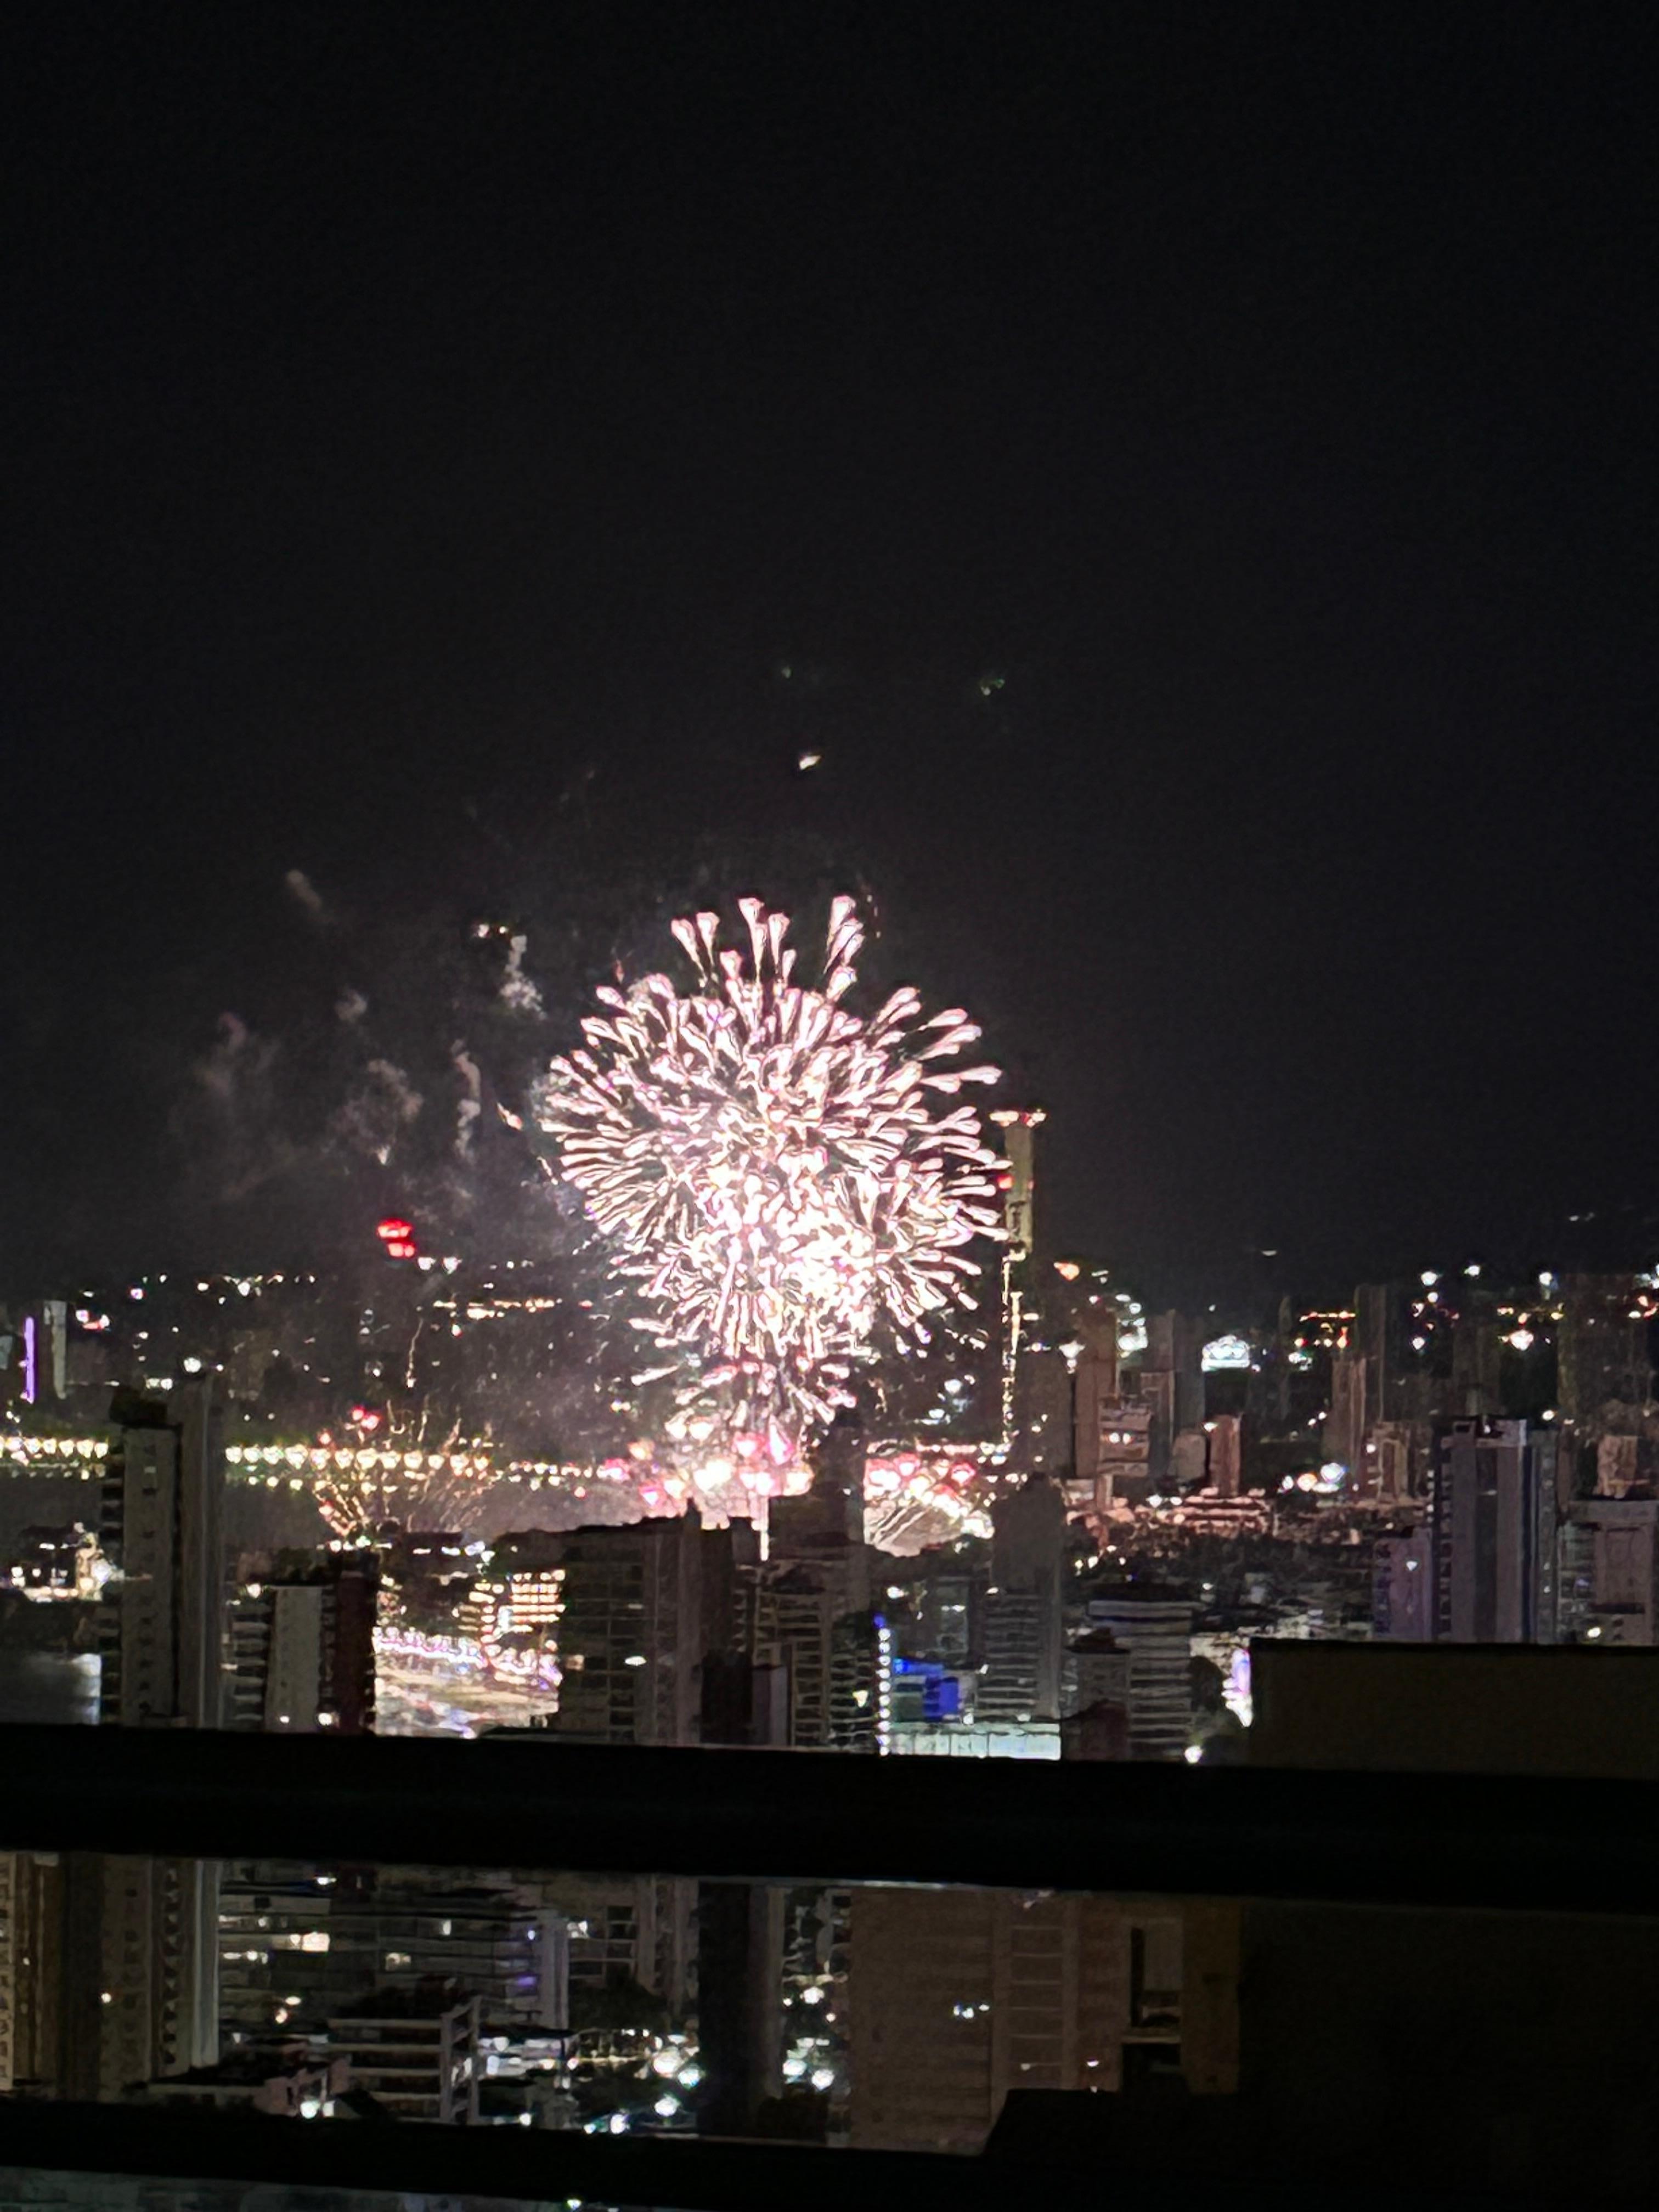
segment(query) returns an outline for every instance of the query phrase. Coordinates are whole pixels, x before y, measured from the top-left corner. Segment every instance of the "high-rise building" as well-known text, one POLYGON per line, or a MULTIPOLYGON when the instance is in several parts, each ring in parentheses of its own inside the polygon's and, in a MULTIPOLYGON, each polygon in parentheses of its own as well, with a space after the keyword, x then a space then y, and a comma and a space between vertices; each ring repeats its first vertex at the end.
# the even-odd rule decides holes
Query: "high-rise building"
POLYGON ((1111 1459, 1105 1448, 1108 1431, 1114 1425, 1108 1415, 1121 1396, 1116 1315, 1104 1307, 1073 1322, 1069 1349, 1074 1359, 1073 1376, 1073 1452, 1069 1492, 1072 1504, 1081 1510, 1103 1514, 1113 1502, 1111 1459))
POLYGON ((59 2073, 63 1870, 58 1855, 0 1851, 0 2095, 27 2085, 55 2090, 59 2073))
POLYGON ((1159 1492, 1169 1482, 1176 1438, 1184 1431, 1200 1430, 1204 1417, 1204 1389, 1201 1364, 1201 1332, 1194 1321, 1171 1310, 1146 1318, 1147 1340, 1137 1361, 1139 1398, 1151 1409, 1146 1470, 1152 1492, 1159 1492))
POLYGON ((1098 1410, 1100 1426, 1097 1487, 1103 1508, 1113 1502, 1141 1504, 1152 1493, 1155 1486, 1152 1479, 1155 1406, 1125 1391, 1115 1400, 1102 1400, 1098 1410))
POLYGON ((1555 1637, 1554 1580, 1556 1538, 1555 1439, 1545 1435, 1529 1436, 1526 1422, 1468 1418, 1437 1425, 1431 1482, 1429 1521, 1435 1641, 1548 1643, 1555 1637))
POLYGON ((117 2100, 137 2085, 216 2063, 219 2053, 217 2006, 217 1867, 198 1860, 70 1853, 63 1860, 60 1917, 55 1942, 49 1936, 38 1963, 58 1985, 35 1999, 44 2011, 55 2004, 60 2029, 55 2082, 59 2094, 83 2100, 117 2100))
POLYGON ((1172 1310, 1147 1318, 1148 1342, 1139 1361, 1143 1376, 1151 1371, 1169 1371, 1175 1376, 1175 1395, 1171 1410, 1176 1431, 1201 1426, 1205 1407, 1202 1368, 1202 1332, 1196 1320, 1172 1310))
POLYGON ((1129 1653, 1129 1714, 1130 1755, 1138 1760, 1183 1758, 1189 1740, 1192 1723, 1191 1654, 1192 1605, 1188 1598, 1150 1586, 1136 1584, 1091 1595, 1086 1610, 1091 1628, 1109 1630, 1117 1644, 1129 1653))
MULTIPOLYGON (((761 2106, 781 2087, 784 1896, 775 1886, 715 1880, 699 1882, 696 1911, 699 2058, 706 2084, 698 2107, 698 2130, 714 2136, 754 2134, 761 2106)), ((722 1649, 738 1605, 737 1569, 749 1548, 746 1533, 705 1577, 705 1596, 729 1560, 732 1572, 724 1602, 705 1614, 706 1631, 712 1638, 705 1656, 702 1687, 702 1741, 709 1745, 781 1745, 788 1740, 788 1681, 784 1667, 757 1667, 747 1656, 722 1649)))
POLYGON ((935 1660, 945 1667, 965 1669, 974 1663, 981 1642, 981 1616, 990 1572, 981 1560, 967 1560, 953 1552, 924 1554, 919 1565, 925 1570, 911 1585, 913 1622, 908 1640, 909 1656, 935 1660))
POLYGON ((237 1589, 229 1607, 230 1667, 228 1724, 234 1729, 311 1733, 327 1727, 348 1735, 372 1731, 374 1719, 374 1648, 378 1576, 373 1563, 353 1555, 336 1555, 308 1573, 245 1581, 237 1589))
POLYGON ((1208 1425, 1210 1434, 1207 1472, 1209 1485, 1221 1498, 1237 1498, 1242 1488, 1242 1419, 1237 1413, 1220 1413, 1208 1425))
POLYGON ((563 1604, 562 1533, 532 1529, 503 1534, 492 1543, 468 1597, 456 1613, 459 1624, 489 1650, 510 1639, 520 1647, 556 1650, 563 1604))
POLYGON ((434 1982, 448 1983, 479 2001, 490 2025, 563 2027, 568 2016, 569 1936, 565 1918, 538 1885, 499 1871, 436 1873, 416 1868, 320 1871, 290 1862, 239 1861, 225 1867, 219 1911, 223 2027, 234 2043, 247 2043, 311 2028, 376 1990, 408 1995, 434 1982))
POLYGON ((812 1480, 804 1495, 774 1500, 769 1513, 769 1550, 774 1559, 818 1559, 850 1553, 862 1554, 865 1548, 865 1485, 867 1445, 862 1423, 850 1408, 841 1408, 823 1437, 809 1451, 812 1480))
POLYGON ((701 1634, 700 1518, 693 1507, 681 1517, 648 1519, 627 1527, 579 1528, 562 1545, 562 1609, 558 1638, 562 1683, 554 1727, 558 1734, 592 1741, 679 1746, 696 1741, 701 1634))
POLYGON ((1372 1632, 1376 1638, 1395 1641, 1433 1641, 1436 1614, 1432 1548, 1427 1524, 1405 1533, 1377 1537, 1373 1547, 1372 1632))
POLYGON ((100 1713, 105 1724, 216 1727, 220 1723, 227 1589, 222 1534, 224 1463, 220 1419, 207 1389, 198 1385, 145 1425, 125 1425, 104 1466, 100 1540, 115 1574, 105 1589, 100 1625, 100 1713))
POLYGON ((694 1910, 696 1884, 678 1877, 562 1875, 548 1878, 545 1893, 567 1921, 569 1931, 569 1983, 575 2008, 597 1993, 637 1985, 674 2020, 683 2016, 689 2004, 695 1976, 694 1910))
POLYGON ((1040 1684, 1044 1673, 1045 1617, 1041 1599, 1035 1591, 992 1589, 984 1604, 985 1661, 975 1701, 975 1719, 978 1725, 997 1729, 1025 1727, 1036 1723, 1054 1723, 1058 1718, 1057 1696, 1053 1711, 1042 1711, 1040 1684))
POLYGON ((1001 1433, 1005 1445, 1012 1441, 1018 1422, 1022 1375, 1030 1345, 1040 1324, 1043 1267, 1040 1252, 1040 1227, 1036 1166, 1036 1130, 1047 1118, 1043 1109, 994 1110, 988 1118, 1000 1131, 1006 1164, 999 1178, 1003 1200, 1004 1233, 999 1316, 1001 1433))
POLYGON ((1596 1644, 1605 1646, 1650 1646, 1659 1640, 1659 1498, 1626 1497, 1598 1497, 1569 1503, 1565 1509, 1558 1554, 1558 1641, 1596 1644))
POLYGON ((980 2149, 1011 2088, 1116 2091, 1164 2074, 1203 2094, 1237 2087, 1237 1908, 1230 1905, 1092 1896, 1027 1899, 1000 1892, 868 1889, 856 1891, 852 1903, 849 1976, 852 2054, 851 2142, 860 2148, 969 2152, 980 2149))
POLYGON ((830 1741, 836 1750, 875 1754, 885 1746, 890 1709, 891 1643, 884 1617, 872 1612, 843 1614, 832 1624, 830 1637, 830 1741))
POLYGON ((984 1671, 975 1703, 975 1719, 990 1723, 1057 1723, 1060 1717, 1063 1625, 1062 1584, 1067 1516, 1063 1491, 1053 1477, 1036 1475, 993 1507, 992 1582, 983 1603, 984 1671))
POLYGON ((832 1742, 831 1692, 831 1639, 836 1620, 842 1617, 837 1594, 827 1589, 810 1566, 785 1561, 768 1564, 758 1571, 753 1599, 752 1656, 759 1669, 778 1669, 787 1687, 786 1742, 797 1748, 822 1748, 832 1742))
POLYGON ((707 2081, 698 2112, 699 2132, 714 2136, 753 2135, 761 2105, 781 2088, 785 1893, 775 1885, 705 1880, 697 1887, 698 2057, 707 2081))
POLYGON ((1371 1497, 1369 1462, 1365 1450, 1368 1362, 1363 1355, 1349 1348, 1334 1353, 1332 1359, 1330 1407, 1323 1425, 1322 1449, 1326 1461, 1341 1467, 1349 1496, 1371 1497))
POLYGON ((1354 1293, 1355 1317, 1350 1338, 1352 1349, 1364 1363, 1365 1382, 1363 1419, 1368 1427, 1398 1417, 1403 1345, 1406 1340, 1407 1299, 1398 1284, 1360 1284, 1354 1293))
POLYGON ((804 1496, 774 1501, 769 1517, 769 1558, 749 1573, 751 1594, 746 1642, 748 1655, 756 1666, 785 1668, 788 1683, 787 1741, 797 1747, 823 1747, 841 1740, 849 1747, 876 1748, 863 1716, 881 1690, 872 1600, 870 1547, 863 1541, 865 1441, 862 1427, 848 1411, 836 1417, 814 1454, 812 1482, 804 1496))
MULTIPOLYGON (((1115 1397, 1119 1391, 1121 1362, 1118 1313, 1095 1292, 1073 1300, 1067 1326, 1077 1347, 1077 1374, 1080 1382, 1077 1395, 1079 1436, 1093 1433, 1095 1403, 1115 1397)), ((1085 1453, 1079 1448, 1077 1473, 1086 1473, 1085 1453)))
MULTIPOLYGON (((205 1381, 176 1395, 169 1407, 135 1406, 104 1466, 100 1540, 113 1571, 100 1605, 100 1714, 106 1725, 214 1728, 222 1723, 227 1587, 222 1535, 224 1460, 219 1414, 205 1381)), ((111 2098, 137 2084, 218 2059, 217 1865, 215 1862, 73 1856, 66 1858, 63 1888, 65 1936, 62 1946, 67 2094, 111 2098)))
POLYGON ((1429 1422, 1401 1419, 1372 1424, 1366 1436, 1362 1494, 1385 1502, 1396 1502, 1425 1495, 1431 1458, 1432 1431, 1429 1422))
POLYGON ((1130 1717, 1132 1709, 1131 1655, 1108 1629, 1096 1627, 1073 1638, 1066 1655, 1065 1717, 1061 1730, 1063 1757, 1127 1759, 1131 1754, 1130 1717))

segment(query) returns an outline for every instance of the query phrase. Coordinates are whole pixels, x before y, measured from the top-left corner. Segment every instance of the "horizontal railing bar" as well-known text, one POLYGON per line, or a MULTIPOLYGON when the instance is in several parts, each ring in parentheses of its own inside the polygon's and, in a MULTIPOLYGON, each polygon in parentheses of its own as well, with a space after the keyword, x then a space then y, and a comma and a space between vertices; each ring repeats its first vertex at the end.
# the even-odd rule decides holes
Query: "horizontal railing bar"
MULTIPOLYGON (((1154 2191, 1160 2207, 1214 2206, 1219 2183, 1166 2170, 1103 2176, 1097 2158, 1033 2160, 1027 2149, 1018 2157, 886 2152, 767 2143, 589 2136, 579 2131, 448 2127, 398 2122, 302 2120, 127 2106, 0 2100, 0 2168, 441 2195, 526 2203, 675 2208, 680 2212, 1006 2212, 1010 2203, 1095 2203, 1107 2185, 1127 2203, 1154 2191)), ((1328 2178, 1304 2184, 1255 2179, 1247 2172, 1226 2177, 1224 2196, 1231 2212, 1328 2212, 1333 2203, 1348 2212, 1448 2212, 1468 2201, 1449 2191, 1348 2187, 1328 2178)), ((1528 2201, 1480 2197, 1484 2212, 1528 2201)))
POLYGON ((602 1870, 805 1882, 897 1882, 1516 1909, 1652 1914, 1641 1884, 1586 1879, 1586 1869, 1648 1865, 1659 1855, 1659 1784, 1628 1781, 1379 1774, 1085 1762, 862 1758, 830 1753, 605 1747, 521 1741, 454 1741, 15 1725, 0 1728, 0 1846, 20 1849, 602 1870))

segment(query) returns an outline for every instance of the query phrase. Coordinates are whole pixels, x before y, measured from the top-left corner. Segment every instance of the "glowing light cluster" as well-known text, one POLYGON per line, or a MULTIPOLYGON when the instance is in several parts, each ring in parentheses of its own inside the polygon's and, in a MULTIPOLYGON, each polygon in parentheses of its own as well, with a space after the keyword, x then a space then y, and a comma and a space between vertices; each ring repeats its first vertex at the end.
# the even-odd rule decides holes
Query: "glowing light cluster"
POLYGON ((981 1467, 974 1457, 960 1455, 948 1456, 902 1449, 896 1453, 871 1455, 866 1473, 866 1540, 882 1549, 907 1553, 963 1536, 989 1537, 992 1530, 989 1506, 1002 1488, 996 1470, 981 1467))
POLYGON ((110 1448, 106 1437, 70 1437, 9 1435, 0 1438, 0 1459, 19 1467, 43 1461, 46 1462, 78 1460, 84 1462, 105 1459, 110 1448))
POLYGON ((369 1463, 378 1456, 364 1450, 356 1455, 355 1464, 344 1464, 349 1455, 334 1454, 331 1466, 309 1469, 316 1504, 327 1526, 345 1543, 369 1543, 380 1526, 394 1522, 402 1527, 431 1529, 451 1527, 467 1512, 469 1487, 477 1480, 467 1463, 441 1454, 428 1455, 428 1466, 381 1467, 369 1463))
POLYGON ((940 1069, 981 1033, 959 1008, 922 1018, 918 994, 902 988, 867 1018, 846 1006, 864 935, 852 900, 832 906, 820 985, 798 984, 787 917, 742 901, 750 953, 718 948, 718 917, 708 913, 672 926, 696 972, 696 988, 684 994, 661 974, 598 994, 607 1012, 583 1023, 586 1048, 553 1062, 537 1101, 539 1126, 558 1143, 562 1169, 659 1315, 661 1339, 709 1362, 706 1387, 731 1386, 737 1419, 749 1429, 823 1420, 843 1395, 848 1365, 881 1327, 912 1339, 931 1313, 975 1304, 965 1285, 979 1269, 963 1249, 976 1237, 1000 1235, 994 1156, 981 1146, 978 1117, 967 1105, 935 1115, 930 1094, 956 1095, 966 1083, 995 1081, 995 1068, 940 1069))

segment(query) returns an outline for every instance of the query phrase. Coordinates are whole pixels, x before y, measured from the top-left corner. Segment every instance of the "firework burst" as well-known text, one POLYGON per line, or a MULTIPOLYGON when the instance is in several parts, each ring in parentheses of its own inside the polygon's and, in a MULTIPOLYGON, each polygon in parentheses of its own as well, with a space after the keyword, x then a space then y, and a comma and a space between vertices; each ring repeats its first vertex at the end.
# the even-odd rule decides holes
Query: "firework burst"
POLYGON ((718 917, 706 913, 672 927, 696 971, 696 988, 684 994, 661 974, 598 994, 607 1011, 583 1023, 587 1047, 553 1063, 538 1096, 538 1121, 558 1144, 562 1169, 616 1250, 617 1271, 640 1282, 663 1341, 693 1350, 705 1364, 704 1387, 726 1389, 738 1420, 800 1426, 826 1419, 842 1394, 850 1364, 883 1330, 902 1340, 924 1335, 927 1316, 975 1303, 966 1285, 979 1270, 964 1247, 1000 1232, 994 1166, 970 1106, 934 1113, 933 1097, 998 1078, 994 1068, 940 1069, 981 1035, 959 1008, 922 1018, 918 994, 902 988, 867 1018, 846 1006, 864 935, 853 900, 838 898, 831 908, 821 982, 797 983, 787 918, 743 901, 750 953, 718 947, 718 917))

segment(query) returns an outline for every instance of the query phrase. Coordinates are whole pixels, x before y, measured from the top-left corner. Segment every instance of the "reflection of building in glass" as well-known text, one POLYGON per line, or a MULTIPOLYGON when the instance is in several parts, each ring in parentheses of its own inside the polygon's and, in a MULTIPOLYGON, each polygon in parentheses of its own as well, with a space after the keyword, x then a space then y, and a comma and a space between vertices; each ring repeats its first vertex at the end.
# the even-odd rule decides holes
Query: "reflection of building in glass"
POLYGON ((479 2118, 480 2067, 480 2008, 477 1997, 466 1998, 441 1987, 408 1993, 378 1992, 327 2024, 330 2057, 348 2061, 353 2087, 368 2096, 389 2118, 453 2124, 477 2124, 479 2118))
POLYGON ((1231 1905, 1096 1897, 1028 1899, 1000 1892, 866 1889, 854 1893, 851 1918, 852 2142, 861 2148, 978 2150, 1012 2088, 1117 2091, 1164 2074, 1203 2094, 1237 2088, 1237 1908, 1231 1905))
POLYGON ((490 2024, 563 2026, 568 2003, 568 1947, 564 1918, 549 1905, 540 1886, 495 1876, 430 1874, 412 1869, 319 1874, 291 1862, 232 1862, 224 1869, 219 1923, 223 2022, 230 2041, 243 2042, 320 2026, 326 2018, 377 1989, 409 1994, 432 1982, 451 1983, 480 2000, 490 2024))
POLYGON ((689 2002, 693 1960, 692 1896, 696 1886, 683 1879, 642 1875, 589 1876, 567 1874, 548 1877, 548 1895, 569 1926, 569 1986, 580 1996, 637 1986, 675 2020, 682 2016, 689 2002))
POLYGON ((57 1855, 0 1851, 0 2094, 29 2083, 55 2088, 60 2070, 63 1869, 57 1855))

